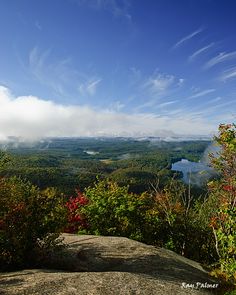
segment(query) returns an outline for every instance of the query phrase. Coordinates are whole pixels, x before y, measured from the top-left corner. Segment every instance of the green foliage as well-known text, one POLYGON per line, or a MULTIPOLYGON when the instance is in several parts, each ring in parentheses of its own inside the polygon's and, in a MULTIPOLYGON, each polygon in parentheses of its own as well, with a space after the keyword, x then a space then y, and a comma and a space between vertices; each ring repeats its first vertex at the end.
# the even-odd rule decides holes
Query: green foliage
POLYGON ((226 295, 236 295, 236 290, 231 290, 233 291, 228 291, 225 293, 223 294, 226 295))
MULTIPOLYGON (((0 175, 5 177, 18 176, 29 181, 43 190, 50 186, 56 187, 57 191, 71 195, 77 187, 89 200, 88 204, 76 206, 78 213, 72 216, 77 218, 74 225, 76 230, 96 234, 126 236, 154 245, 164 246, 190 258, 207 263, 215 260, 215 253, 211 229, 209 227, 209 221, 216 208, 210 204, 210 199, 214 205, 214 197, 209 198, 209 202, 196 201, 201 192, 198 188, 193 196, 188 190, 180 181, 173 180, 173 173, 170 169, 172 163, 183 158, 196 161, 200 159, 204 150, 209 143, 203 141, 195 142, 174 142, 144 141, 117 139, 84 139, 54 139, 49 142, 38 142, 30 147, 23 143, 19 143, 19 149, 10 148, 14 153, 11 157, 15 160, 11 165, 7 165, 0 171, 0 175), (80 218, 89 222, 88 227, 84 228, 80 218), (97 176, 102 180, 92 187, 97 176), (95 153, 89 154, 84 151, 94 151, 95 153), (156 184, 159 189, 155 191, 156 184)), ((5 207, 16 206, 17 211, 9 210, 16 215, 19 229, 24 233, 23 224, 28 223, 29 219, 25 219, 28 212, 38 204, 39 208, 32 211, 42 210, 43 206, 51 203, 45 200, 40 204, 43 193, 31 185, 20 193, 2 192, 1 196, 6 195, 9 201, 0 201, 5 207), (26 202, 21 200, 23 195, 28 197, 31 203, 37 194, 38 201, 31 207, 26 206, 26 202), (17 203, 13 203, 14 198, 15 194, 17 203), (27 194, 28 188, 31 192, 27 194)), ((61 198, 55 191, 55 202, 61 198)), ((44 213, 37 213, 43 221, 44 213)), ((19 237, 15 227, 13 236, 19 237)), ((57 207, 56 202, 52 207, 52 211, 57 207)), ((36 243, 35 249, 42 247, 42 242, 40 247, 36 243)), ((16 255, 22 260, 23 254, 16 255)), ((18 238, 13 242, 18 246, 18 238)), ((2 238, 1 245, 6 242, 2 238)), ((181 179, 181 172, 177 177, 181 179)), ((21 186, 17 184, 19 192, 21 186)), ((36 227, 34 221, 31 226, 36 227)), ((22 185, 27 185, 26 180, 22 185)), ((45 215, 49 214, 44 210, 45 215)), ((49 224, 53 224, 52 219, 49 224)))
POLYGON ((180 254, 192 259, 203 262, 206 264, 215 261, 216 257, 213 240, 213 234, 208 225, 209 219, 206 215, 202 207, 204 207, 200 201, 196 202, 184 185, 179 181, 173 179, 164 189, 160 190, 156 189, 153 194, 145 192, 140 195, 129 192, 129 188, 107 180, 100 181, 92 187, 85 190, 85 197, 88 201, 85 205, 77 207, 76 216, 81 216, 78 225, 79 232, 102 235, 107 235, 124 236, 151 244, 169 248, 180 254), (87 221, 86 227, 81 226, 81 218, 87 221))
POLYGON ((209 183, 210 194, 216 199, 215 205, 216 209, 211 219, 211 226, 214 232, 216 249, 219 257, 220 270, 227 280, 231 280, 236 282, 236 124, 228 124, 226 125, 222 124, 219 128, 219 133, 217 137, 215 137, 216 142, 220 145, 221 149, 217 156, 211 154, 212 164, 214 167, 220 174, 220 178, 209 183))
POLYGON ((88 232, 92 234, 124 236, 139 240, 148 242, 157 222, 158 222, 157 212, 154 212, 152 205, 152 198, 145 193, 141 194, 140 196, 133 193, 128 193, 128 187, 119 187, 116 183, 104 180, 98 182, 95 186, 86 189, 85 194, 89 201, 88 204, 81 208, 81 213, 85 215, 89 225, 88 232))
POLYGON ((11 158, 7 153, 0 151, 0 172, 3 168, 7 168, 5 167, 9 165, 10 162, 11 164, 12 160, 11 158))
POLYGON ((97 175, 101 178, 105 178, 110 176, 121 185, 126 185, 131 181, 129 188, 131 192, 141 193, 149 188, 149 184, 153 179, 153 175, 160 174, 158 177, 160 181, 159 185, 163 188, 164 186, 172 176, 171 168, 170 164, 183 158, 196 161, 200 159, 204 150, 209 143, 205 141, 183 142, 166 142, 151 140, 145 140, 139 141, 131 139, 127 140, 120 138, 105 139, 75 138, 62 139, 60 138, 55 138, 48 141, 44 141, 32 143, 20 142, 14 141, 7 143, 7 147, 11 154, 12 161, 11 165, 5 166, 4 170, 0 171, 0 175, 8 177, 17 176, 28 180, 42 189, 53 186, 63 193, 71 195, 78 186, 81 191, 93 184, 97 175), (127 178, 128 182, 122 183, 115 179, 121 169, 133 169, 141 175, 139 180, 137 175, 129 181, 130 177, 127 178), (142 179, 142 172, 151 173, 150 177, 151 181, 142 179), (95 153, 89 154, 85 151, 92 151, 95 153))
POLYGON ((64 205, 62 196, 58 195, 54 189, 48 189, 41 191, 37 188, 28 182, 23 181, 18 178, 14 177, 9 179, 3 178, 0 179, 0 264, 2 269, 7 269, 13 267, 18 267, 29 266, 40 261, 42 251, 48 249, 54 244, 59 232, 64 225, 66 211, 64 205))
POLYGON ((126 168, 122 169, 119 169, 114 172, 110 175, 110 178, 119 185, 122 186, 128 186, 130 192, 139 193, 141 193, 145 191, 150 190, 151 186, 151 183, 155 182, 157 177, 157 175, 156 174, 149 171, 142 170, 135 168, 126 168))

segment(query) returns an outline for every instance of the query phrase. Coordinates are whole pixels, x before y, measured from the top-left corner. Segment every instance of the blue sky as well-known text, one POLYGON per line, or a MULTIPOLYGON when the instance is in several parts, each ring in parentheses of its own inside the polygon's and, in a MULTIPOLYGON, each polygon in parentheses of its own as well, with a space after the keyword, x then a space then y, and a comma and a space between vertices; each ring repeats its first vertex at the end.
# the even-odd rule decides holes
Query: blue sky
POLYGON ((212 134, 220 123, 236 121, 236 2, 232 0, 146 0, 53 0, 49 1, 29 0, 0 0, 0 34, 1 38, 0 59, 0 139, 10 135, 26 137, 121 135, 125 136, 162 135, 169 136, 175 134, 187 135, 212 134))

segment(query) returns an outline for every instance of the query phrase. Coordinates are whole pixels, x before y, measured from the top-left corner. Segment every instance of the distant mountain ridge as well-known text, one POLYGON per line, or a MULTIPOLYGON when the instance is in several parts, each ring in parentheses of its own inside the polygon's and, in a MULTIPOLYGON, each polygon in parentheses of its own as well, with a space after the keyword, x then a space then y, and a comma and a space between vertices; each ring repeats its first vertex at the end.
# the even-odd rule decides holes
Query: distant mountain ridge
POLYGON ((71 140, 69 141, 82 140, 84 139, 89 140, 121 140, 128 141, 126 140, 148 141, 152 142, 159 141, 164 141, 169 142, 174 141, 178 142, 179 141, 210 141, 213 137, 209 135, 174 135, 172 136, 118 136, 99 136, 83 137, 85 136, 77 137, 49 137, 34 139, 26 139, 26 138, 10 136, 3 140, 0 140, 0 146, 8 144, 13 144, 11 145, 18 144, 29 145, 55 141, 60 140, 58 141, 62 141, 71 140))

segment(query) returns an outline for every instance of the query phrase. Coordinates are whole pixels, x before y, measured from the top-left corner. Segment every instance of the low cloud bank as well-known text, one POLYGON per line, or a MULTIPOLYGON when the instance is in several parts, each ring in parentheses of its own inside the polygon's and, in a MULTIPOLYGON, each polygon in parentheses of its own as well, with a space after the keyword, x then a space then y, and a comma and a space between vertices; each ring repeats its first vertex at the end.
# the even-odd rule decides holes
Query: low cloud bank
POLYGON ((44 100, 34 96, 22 96, 16 97, 11 94, 10 90, 0 85, 0 140, 6 140, 9 136, 20 137, 32 140, 47 137, 68 137, 91 136, 173 136, 177 134, 206 135, 214 128, 201 119, 194 120, 186 114, 186 118, 173 118, 166 116, 160 116, 152 114, 139 113, 131 114, 108 110, 98 110, 88 106, 72 105, 64 105, 48 100, 44 100))

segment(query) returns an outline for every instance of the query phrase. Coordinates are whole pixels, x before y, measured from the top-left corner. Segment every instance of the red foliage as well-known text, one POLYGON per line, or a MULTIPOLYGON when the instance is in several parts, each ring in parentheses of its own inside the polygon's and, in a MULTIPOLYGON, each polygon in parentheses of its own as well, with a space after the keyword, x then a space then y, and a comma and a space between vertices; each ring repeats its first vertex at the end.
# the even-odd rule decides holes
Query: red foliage
POLYGON ((64 231, 68 233, 75 233, 80 229, 86 229, 88 226, 87 221, 84 216, 82 216, 79 209, 83 206, 84 206, 88 203, 88 199, 78 190, 76 190, 76 197, 70 197, 68 203, 67 201, 66 206, 68 210, 68 225, 64 231))
POLYGON ((222 187, 224 188, 223 189, 226 191, 230 191, 228 192, 233 191, 234 187, 231 185, 226 185, 222 187))

